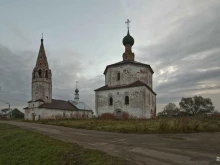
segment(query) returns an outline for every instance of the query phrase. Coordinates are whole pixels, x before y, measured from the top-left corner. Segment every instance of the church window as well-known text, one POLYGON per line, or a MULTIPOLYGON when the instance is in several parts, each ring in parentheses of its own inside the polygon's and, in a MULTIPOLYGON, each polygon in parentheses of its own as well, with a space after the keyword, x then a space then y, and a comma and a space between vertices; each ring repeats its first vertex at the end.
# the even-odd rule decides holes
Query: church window
POLYGON ((118 71, 117 76, 117 81, 121 80, 120 79, 120 73, 118 71))
POLYGON ((40 79, 42 77, 42 73, 41 68, 38 72, 40 79))
POLYGON ((125 96, 125 105, 128 105, 129 103, 129 96, 125 96))
POLYGON ((35 72, 33 72, 33 78, 35 78, 35 72))
POLYGON ((111 96, 109 99, 109 104, 110 106, 113 105, 113 98, 111 96))
POLYGON ((151 85, 152 83, 152 78, 150 74, 149 76, 149 81, 151 85))
POLYGON ((117 95, 119 95, 119 92, 117 92, 117 95))
POLYGON ((48 71, 46 69, 45 76, 47 79, 48 77, 48 71))

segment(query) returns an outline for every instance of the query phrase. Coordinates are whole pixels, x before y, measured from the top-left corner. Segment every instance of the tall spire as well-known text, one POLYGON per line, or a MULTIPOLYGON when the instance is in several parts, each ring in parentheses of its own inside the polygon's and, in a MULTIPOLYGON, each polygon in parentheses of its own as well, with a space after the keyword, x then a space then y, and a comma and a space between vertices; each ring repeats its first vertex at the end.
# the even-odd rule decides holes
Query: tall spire
POLYGON ((44 47, 43 40, 43 32, 42 34, 41 43, 39 51, 37 60, 36 64, 36 68, 41 68, 48 69, 49 67, 47 60, 47 59, 44 47))
POLYGON ((78 104, 79 100, 79 91, 77 87, 78 81, 76 81, 76 86, 75 93, 75 97, 74 99, 78 104))

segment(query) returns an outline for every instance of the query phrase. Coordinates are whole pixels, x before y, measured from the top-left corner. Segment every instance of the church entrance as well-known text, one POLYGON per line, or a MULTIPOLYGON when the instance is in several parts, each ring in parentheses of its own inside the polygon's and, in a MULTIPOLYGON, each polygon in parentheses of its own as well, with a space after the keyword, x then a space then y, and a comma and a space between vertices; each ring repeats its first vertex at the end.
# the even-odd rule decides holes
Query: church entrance
POLYGON ((35 118, 36 114, 32 113, 32 118, 34 122, 35 120, 35 118))
POLYGON ((116 109, 115 112, 116 118, 122 118, 122 110, 120 109, 116 109))

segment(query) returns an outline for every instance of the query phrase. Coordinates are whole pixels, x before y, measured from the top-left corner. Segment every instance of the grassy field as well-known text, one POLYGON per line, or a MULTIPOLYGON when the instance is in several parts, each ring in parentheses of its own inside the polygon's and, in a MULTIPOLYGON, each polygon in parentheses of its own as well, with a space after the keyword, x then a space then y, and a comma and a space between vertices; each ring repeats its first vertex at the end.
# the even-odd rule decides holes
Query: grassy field
POLYGON ((0 164, 3 165, 64 165, 129 165, 128 161, 116 157, 110 156, 98 150, 86 149, 76 144, 72 144, 53 139, 49 137, 39 134, 20 129, 20 128, 6 124, 0 124, 0 164))
POLYGON ((75 128, 84 129, 115 132, 128 133, 182 133, 205 132, 220 132, 220 118, 219 114, 214 116, 199 116, 185 117, 163 118, 152 119, 140 120, 135 119, 129 120, 106 119, 74 119, 44 120, 36 121, 34 122, 45 124, 55 125, 75 128))

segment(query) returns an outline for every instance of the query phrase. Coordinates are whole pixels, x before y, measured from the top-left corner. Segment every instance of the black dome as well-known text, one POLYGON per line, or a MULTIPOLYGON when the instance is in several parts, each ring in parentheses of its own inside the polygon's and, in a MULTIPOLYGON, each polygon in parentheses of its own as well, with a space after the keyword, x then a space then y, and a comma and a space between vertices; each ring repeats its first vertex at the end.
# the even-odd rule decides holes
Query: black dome
POLYGON ((129 31, 128 29, 128 32, 126 36, 124 37, 122 42, 124 46, 128 44, 132 46, 133 46, 134 42, 134 39, 131 35, 130 37, 129 31))

